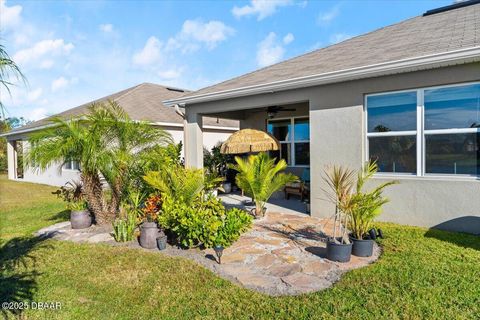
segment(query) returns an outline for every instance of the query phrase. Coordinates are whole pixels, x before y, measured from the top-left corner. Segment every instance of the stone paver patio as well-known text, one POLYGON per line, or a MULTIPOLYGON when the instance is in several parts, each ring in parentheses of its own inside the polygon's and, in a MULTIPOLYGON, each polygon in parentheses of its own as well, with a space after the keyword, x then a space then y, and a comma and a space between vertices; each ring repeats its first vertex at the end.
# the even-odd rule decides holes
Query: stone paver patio
MULTIPOLYGON (((375 245, 373 257, 361 258, 353 256, 349 263, 336 263, 325 259, 326 247, 325 240, 331 226, 324 220, 298 214, 267 212, 266 218, 255 220, 251 230, 241 236, 239 240, 230 247, 225 249, 221 265, 217 264, 213 249, 202 250, 196 249, 185 250, 169 245, 165 251, 148 250, 172 256, 181 256, 195 261, 224 278, 254 290, 271 295, 291 295, 321 290, 330 286, 339 279, 342 274, 349 270, 365 266, 377 259, 380 253, 379 247, 375 245)), ((126 246, 139 248, 143 250, 135 240, 129 243, 116 243, 111 235, 111 228, 105 228, 94 226, 87 229, 79 230, 70 229, 70 222, 64 222, 39 230, 36 235, 50 236, 56 239, 78 242, 103 243, 118 246, 126 246)))

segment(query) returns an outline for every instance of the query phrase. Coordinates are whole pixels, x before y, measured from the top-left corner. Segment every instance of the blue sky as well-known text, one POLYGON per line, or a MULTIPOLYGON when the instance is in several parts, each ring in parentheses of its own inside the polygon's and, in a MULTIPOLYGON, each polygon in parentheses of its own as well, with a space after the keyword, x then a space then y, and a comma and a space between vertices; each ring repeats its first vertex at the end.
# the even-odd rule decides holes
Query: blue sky
POLYGON ((419 15, 429 9, 451 4, 453 0, 407 1, 295 1, 291 0, 249 1, 10 1, 0 0, 0 24, 1 40, 10 55, 18 63, 28 80, 28 87, 20 85, 12 89, 11 97, 4 91, 0 92, 2 101, 7 107, 9 116, 22 116, 33 121, 143 82, 150 82, 191 89, 198 89, 319 48, 419 15))

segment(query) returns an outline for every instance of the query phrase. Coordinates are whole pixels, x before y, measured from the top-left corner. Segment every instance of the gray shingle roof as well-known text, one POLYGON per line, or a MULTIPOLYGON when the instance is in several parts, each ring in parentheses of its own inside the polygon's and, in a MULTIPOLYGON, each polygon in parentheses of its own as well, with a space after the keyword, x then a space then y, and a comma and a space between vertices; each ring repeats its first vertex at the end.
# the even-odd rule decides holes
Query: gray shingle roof
POLYGON ((419 16, 350 39, 258 70, 193 92, 186 93, 182 97, 188 97, 263 84, 295 78, 320 74, 376 64, 446 52, 480 46, 480 3, 469 6, 427 16, 419 16))
MULTIPOLYGON (((94 102, 102 103, 111 100, 116 101, 129 115, 132 119, 142 121, 183 124, 183 120, 175 111, 173 107, 167 107, 162 104, 162 100, 177 98, 184 94, 187 90, 180 89, 149 83, 143 83, 138 85, 98 99, 67 110, 55 115, 60 117, 69 118, 85 114, 90 104, 94 102)), ((238 121, 225 119, 220 119, 208 117, 204 117, 203 124, 209 126, 238 128, 238 121)), ((52 116, 26 125, 15 129, 9 132, 10 135, 16 132, 39 127, 49 124, 49 120, 52 116)))

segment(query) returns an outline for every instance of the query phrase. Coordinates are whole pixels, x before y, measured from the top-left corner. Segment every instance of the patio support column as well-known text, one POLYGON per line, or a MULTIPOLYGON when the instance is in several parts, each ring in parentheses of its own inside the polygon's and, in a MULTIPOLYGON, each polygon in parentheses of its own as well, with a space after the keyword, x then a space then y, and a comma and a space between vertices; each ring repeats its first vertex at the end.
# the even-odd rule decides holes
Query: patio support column
POLYGON ((17 154, 15 146, 16 142, 15 140, 7 140, 7 150, 8 170, 8 179, 12 180, 16 179, 17 160, 17 154))
POLYGON ((202 115, 193 112, 189 112, 187 107, 186 110, 186 115, 184 125, 185 158, 185 166, 188 168, 203 168, 203 142, 202 119, 202 115))

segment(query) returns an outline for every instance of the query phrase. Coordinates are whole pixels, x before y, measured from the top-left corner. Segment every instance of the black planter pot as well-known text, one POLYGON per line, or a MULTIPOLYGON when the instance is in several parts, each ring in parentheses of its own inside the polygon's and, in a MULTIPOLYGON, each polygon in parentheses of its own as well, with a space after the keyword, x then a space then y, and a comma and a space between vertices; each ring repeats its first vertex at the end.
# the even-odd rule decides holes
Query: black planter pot
POLYGON ((353 242, 352 254, 359 257, 368 257, 372 256, 373 252, 373 246, 374 240, 369 239, 361 240, 353 238, 349 238, 353 242))
POLYGON ((90 227, 92 224, 92 218, 88 210, 83 210, 79 211, 71 211, 70 216, 71 228, 74 229, 82 229, 90 227))
POLYGON ((157 240, 156 240, 159 236, 159 230, 157 224, 154 222, 145 222, 141 225, 140 229, 140 233, 139 242, 141 247, 148 249, 153 249, 157 247, 157 240))
POLYGON ((327 242, 327 259, 332 261, 341 262, 349 262, 351 257, 352 249, 352 243, 348 244, 335 243, 333 239, 329 239, 327 242))

